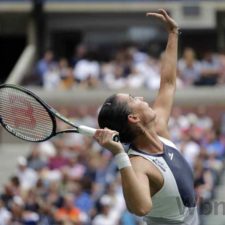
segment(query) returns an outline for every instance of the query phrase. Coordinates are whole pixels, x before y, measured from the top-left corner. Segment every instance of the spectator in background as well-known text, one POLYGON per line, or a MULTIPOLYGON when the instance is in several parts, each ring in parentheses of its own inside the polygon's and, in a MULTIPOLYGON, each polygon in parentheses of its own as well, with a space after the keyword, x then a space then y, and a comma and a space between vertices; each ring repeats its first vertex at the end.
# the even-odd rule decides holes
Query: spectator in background
POLYGON ((218 183, 220 175, 223 169, 224 152, 225 152, 224 146, 219 139, 219 138, 214 129, 208 129, 210 130, 206 130, 205 133, 204 139, 202 145, 205 149, 207 155, 207 159, 205 163, 205 165, 211 170, 212 176, 213 174, 214 183, 218 183))
POLYGON ((86 58, 87 51, 88 51, 86 46, 83 44, 79 44, 78 46, 74 48, 74 54, 72 59, 71 62, 72 67, 75 67, 78 62, 79 61, 85 58, 86 58))
POLYGON ((206 150, 209 155, 213 155, 216 159, 221 160, 225 159, 224 158, 224 152, 225 150, 223 145, 220 141, 217 134, 216 133, 215 129, 211 129, 213 128, 206 130, 205 133, 204 137, 203 146, 204 146, 206 150))
POLYGON ((111 69, 103 68, 106 70, 102 71, 107 73, 103 74, 103 80, 107 88, 112 89, 120 89, 125 87, 126 85, 126 80, 125 80, 122 66, 118 64, 113 64, 111 69))
POLYGON ((99 63, 96 59, 96 53, 93 51, 89 51, 89 52, 86 58, 84 59, 79 60, 76 64, 73 71, 76 82, 82 87, 87 87, 92 88, 97 86, 98 84, 100 73, 100 67, 99 63))
POLYGON ((145 77, 144 74, 143 74, 137 69, 138 68, 134 66, 131 68, 131 72, 128 76, 126 82, 126 86, 129 88, 137 89, 143 87, 145 81, 145 77))
POLYGON ((39 171, 46 166, 47 166, 47 163, 40 157, 40 153, 38 149, 36 148, 34 148, 28 157, 28 167, 34 170, 39 171))
POLYGON ((39 208, 40 208, 38 202, 38 196, 36 194, 35 189, 30 189, 32 190, 29 190, 27 194, 24 197, 24 207, 26 211, 33 212, 38 212, 39 208))
POLYGON ((209 117, 207 113, 207 108, 204 106, 203 105, 199 105, 197 108, 197 115, 198 117, 196 121, 196 126, 202 129, 211 129, 213 125, 213 123, 212 118, 209 117))
MULTIPOLYGON (((204 154, 200 154, 198 158, 195 163, 194 168, 195 173, 194 174, 194 182, 196 197, 198 200, 199 212, 201 216, 203 211, 204 212, 205 207, 207 207, 207 204, 204 203, 209 203, 213 196, 214 182, 212 171, 206 167, 204 165, 205 158, 204 154)), ((201 220, 203 219, 200 215, 200 218, 201 220)), ((203 221, 201 221, 202 223, 200 224, 204 224, 203 221)))
POLYGON ((68 67, 66 72, 62 78, 61 76, 60 89, 63 90, 71 90, 76 84, 73 74, 73 69, 72 67, 68 67))
MULTIPOLYGON (((186 130, 190 129, 191 124, 190 123, 189 114, 187 114, 185 115, 180 107, 174 107, 172 112, 172 116, 170 118, 169 122, 169 126, 171 133, 171 137, 174 142, 178 145, 180 144, 183 131, 188 131, 186 130)), ((189 134, 191 133, 190 131, 189 134)))
POLYGON ((123 213, 126 210, 126 206, 125 201, 123 197, 123 193, 121 185, 121 179, 119 182, 116 180, 115 180, 109 184, 107 184, 105 192, 105 194, 111 198, 112 202, 111 208, 117 216, 118 218, 122 218, 121 217, 123 213))
POLYGON ((68 164, 66 168, 65 169, 66 174, 70 177, 71 180, 81 180, 84 175, 86 170, 86 166, 81 162, 79 162, 79 156, 77 155, 78 156, 70 157, 68 160, 68 164))
POLYGON ((60 181, 53 181, 48 183, 46 190, 45 188, 44 201, 44 203, 46 203, 52 206, 53 209, 60 208, 62 207, 63 203, 63 198, 62 193, 60 189, 60 181))
POLYGON ((123 72, 122 73, 124 78, 127 78, 131 71, 131 68, 133 64, 133 57, 132 52, 130 52, 128 47, 123 47, 119 48, 115 55, 114 60, 113 58, 113 63, 122 67, 123 72))
POLYGON ((38 202, 38 197, 34 191, 35 190, 30 190, 26 196, 24 198, 24 216, 23 214, 24 225, 38 225, 38 222, 40 218, 39 213, 39 207, 40 209, 38 202))
POLYGON ((71 223, 75 225, 81 224, 80 223, 80 210, 74 206, 74 199, 75 201, 74 195, 70 194, 66 194, 64 197, 63 202, 63 206, 56 211, 55 214, 55 219, 57 222, 61 222, 63 224, 71 223))
POLYGON ((3 200, 1 198, 0 201, 0 225, 10 225, 11 215, 10 211, 5 207, 5 204, 3 200))
POLYGON ((119 221, 119 216, 117 212, 112 210, 112 203, 113 205, 112 199, 109 195, 105 195, 101 197, 100 202, 100 213, 93 219, 92 224, 93 225, 118 225, 119 221))
POLYGON ((1 199, 4 203, 5 207, 8 209, 10 209, 10 205, 12 200, 15 195, 11 182, 10 184, 9 182, 5 184, 4 187, 4 188, 1 194, 1 199))
POLYGON ((42 204, 40 210, 40 216, 39 225, 52 225, 56 223, 54 219, 54 215, 53 211, 52 206, 45 202, 45 203, 42 204))
POLYGON ((181 151, 184 157, 190 165, 193 170, 194 168, 194 166, 200 152, 200 147, 196 142, 192 140, 191 135, 188 133, 191 131, 187 130, 185 130, 182 132, 181 141, 179 145, 181 151))
POLYGON ((10 185, 15 196, 16 195, 20 195, 21 193, 21 187, 19 179, 17 176, 12 176, 10 180, 10 185))
POLYGON ((24 200, 19 196, 14 196, 13 200, 11 204, 11 208, 12 216, 10 225, 38 225, 39 217, 39 216, 37 212, 31 211, 26 209, 24 200))
POLYGON ((95 212, 95 203, 92 197, 91 193, 91 184, 92 185, 89 181, 89 184, 87 185, 85 179, 84 177, 83 180, 78 182, 75 182, 74 185, 73 189, 73 193, 76 197, 74 201, 74 205, 81 210, 81 220, 86 224, 90 224, 91 218, 95 212), (90 187, 85 187, 88 186, 90 186, 90 187))
POLYGON ((44 89, 49 90, 54 90, 59 88, 60 82, 61 81, 59 69, 57 64, 53 66, 52 66, 44 73, 43 78, 43 85, 44 89))
POLYGON ((38 152, 39 150, 41 160, 44 160, 42 161, 47 162, 50 157, 54 157, 56 154, 56 149, 54 145, 51 141, 44 141, 46 142, 39 143, 33 146, 33 148, 37 148, 38 152))
MULTIPOLYGON (((146 68, 142 68, 143 72, 145 75, 145 85, 147 88, 155 90, 159 88, 160 86, 160 81, 161 65, 163 65, 163 62, 165 58, 165 52, 162 52, 159 58, 160 59, 156 59, 150 58, 149 59, 146 65, 146 68)), ((177 75, 176 80, 176 87, 178 88, 182 86, 182 83, 179 77, 177 75)))
POLYGON ((24 203, 23 199, 19 196, 14 196, 11 202, 10 206, 10 210, 12 214, 12 217, 10 222, 12 223, 10 224, 17 225, 25 225, 24 216, 24 203))
POLYGON ((157 60, 150 58, 148 58, 147 61, 141 62, 136 65, 138 71, 142 74, 143 74, 144 78, 144 84, 148 89, 152 89, 154 90, 159 88, 160 82, 160 62, 157 60))
POLYGON ((19 157, 17 161, 18 165, 18 170, 17 168, 16 176, 18 177, 21 184, 21 189, 24 191, 26 191, 34 187, 35 187, 36 184, 38 179, 38 175, 36 171, 30 168, 28 168, 28 164, 26 158, 22 157, 19 157))
POLYGON ((43 85, 44 89, 51 90, 59 89, 66 90, 70 89, 74 86, 75 82, 73 75, 73 68, 69 67, 68 62, 66 58, 61 58, 57 64, 55 64, 48 68, 48 70, 44 73, 43 80, 43 85))
POLYGON ((91 210, 92 210, 94 206, 94 202, 88 190, 85 190, 84 185, 83 186, 82 182, 76 182, 75 185, 74 189, 74 193, 76 197, 74 202, 76 207, 77 207, 81 210, 87 214, 89 214, 91 210))
POLYGON ((138 49, 138 46, 133 45, 133 46, 128 47, 128 51, 129 53, 132 57, 132 59, 134 63, 134 65, 140 63, 148 61, 149 57, 147 53, 143 52, 138 49))
POLYGON ((218 79, 220 75, 220 65, 219 58, 210 50, 209 50, 204 53, 203 58, 201 62, 201 71, 199 79, 197 81, 196 80, 194 84, 198 86, 212 86, 217 84, 218 79))
POLYGON ((66 58, 60 58, 58 64, 59 73, 59 77, 62 79, 67 76, 69 66, 68 62, 66 58))
POLYGON ((148 59, 146 59, 147 55, 141 52, 139 52, 137 48, 133 46, 129 47, 123 47, 118 50, 115 54, 114 58, 109 61, 108 63, 104 63, 102 66, 102 77, 103 85, 110 89, 119 89, 127 87, 136 88, 143 86, 144 80, 143 74, 138 70, 137 69, 137 65, 142 62, 148 59))
POLYGON ((188 47, 184 49, 182 58, 178 60, 178 72, 179 76, 183 82, 184 85, 187 86, 193 85, 195 81, 199 79, 201 71, 201 67, 200 62, 196 60, 196 58, 195 53, 193 49, 189 47, 188 47))
MULTIPOLYGON (((55 62, 53 53, 51 50, 47 50, 44 55, 43 58, 38 61, 35 70, 35 77, 26 78, 24 82, 41 85, 50 90, 57 89, 67 90, 80 85, 83 88, 98 88, 100 83, 104 89, 104 87, 111 89, 133 88, 146 87, 150 89, 157 89, 159 86, 160 64, 163 59, 163 53, 159 60, 146 53, 139 50, 140 46, 123 44, 118 48, 114 46, 104 50, 103 52, 98 49, 94 51, 83 44, 80 44, 75 48, 73 57, 68 64, 68 59, 62 58, 55 62), (103 64, 99 59, 99 56, 105 60, 103 64), (40 81, 35 81, 37 77, 40 81), (99 54, 97 58, 95 55, 99 54)), ((183 86, 188 87, 194 85, 198 86, 224 84, 225 82, 225 57, 224 50, 217 54, 216 54, 211 51, 206 51, 202 60, 197 60, 196 57, 195 50, 190 47, 186 47, 183 52, 182 56, 179 60, 177 70, 178 68, 179 77, 177 80, 177 84, 178 88, 183 86)), ((147 48, 145 44, 141 43, 141 47, 147 48)), ((97 48, 100 46, 94 46, 97 48)), ((201 54, 201 52, 196 53, 201 54)))
POLYGON ((67 158, 63 156, 63 152, 61 151, 60 146, 57 146, 56 151, 56 155, 50 158, 48 164, 49 169, 52 170, 56 170, 61 168, 67 165, 68 164, 68 160, 67 158))
POLYGON ((54 58, 54 54, 51 50, 47 50, 44 54, 43 58, 38 61, 37 64, 36 69, 36 73, 39 78, 41 86, 42 84, 43 86, 43 81, 45 74, 51 69, 49 68, 54 68, 55 66, 54 58))
MULTIPOLYGON (((144 66, 143 63, 139 62, 141 63, 136 63, 138 64, 132 66, 131 71, 127 78, 126 82, 126 86, 129 88, 136 89, 143 87, 145 82, 146 77, 146 73, 143 73, 143 70, 141 70, 142 68, 141 69, 141 64, 144 66)), ((147 75, 150 75, 153 81, 153 77, 150 74, 150 70, 148 70, 149 74, 147 75)))

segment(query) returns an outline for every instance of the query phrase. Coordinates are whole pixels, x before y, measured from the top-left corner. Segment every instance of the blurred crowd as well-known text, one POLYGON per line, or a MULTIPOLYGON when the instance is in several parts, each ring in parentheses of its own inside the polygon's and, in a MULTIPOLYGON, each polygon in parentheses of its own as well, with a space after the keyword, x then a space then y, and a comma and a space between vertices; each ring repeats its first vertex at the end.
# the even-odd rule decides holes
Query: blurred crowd
MULTIPOLYGON (((4 186, 0 194, 0 225, 102 225, 139 225, 143 224, 140 218, 133 215, 127 211, 122 192, 120 176, 112 156, 110 152, 102 148, 91 138, 77 134, 69 133, 57 137, 45 142, 33 145, 29 155, 26 157, 21 156, 17 160, 17 167, 15 173, 4 186)), ((194 182, 201 218, 204 213, 204 204, 211 201, 214 197, 214 191, 224 167, 225 149, 225 119, 216 124, 212 118, 207 116, 205 108, 199 107, 195 113, 185 113, 179 108, 175 108, 169 124, 171 133, 171 137, 181 151, 193 170, 194 174, 194 182)), ((84 109, 79 115, 71 117, 78 123, 96 127, 96 116, 90 116, 89 111, 84 109)), ((67 128, 65 124, 59 122, 58 125, 61 129, 67 128)), ((124 146, 126 150, 129 146, 124 146)))
MULTIPOLYGON (((134 45, 124 45, 123 47, 117 48, 112 52, 102 53, 100 49, 93 49, 81 44, 75 48, 73 59, 61 58, 55 60, 54 52, 50 50, 46 51, 42 59, 38 61, 33 72, 32 83, 43 86, 46 89, 57 89, 67 90, 79 87, 86 88, 103 88, 107 89, 138 88, 158 89, 160 81, 160 68, 163 63, 164 57, 164 52, 158 57, 154 57, 146 51, 140 49, 134 45)), ((225 84, 225 52, 217 53, 210 50, 206 50, 198 54, 191 46, 184 49, 179 58, 177 68, 178 75, 177 80, 177 87, 181 88, 189 86, 209 86, 225 84)))

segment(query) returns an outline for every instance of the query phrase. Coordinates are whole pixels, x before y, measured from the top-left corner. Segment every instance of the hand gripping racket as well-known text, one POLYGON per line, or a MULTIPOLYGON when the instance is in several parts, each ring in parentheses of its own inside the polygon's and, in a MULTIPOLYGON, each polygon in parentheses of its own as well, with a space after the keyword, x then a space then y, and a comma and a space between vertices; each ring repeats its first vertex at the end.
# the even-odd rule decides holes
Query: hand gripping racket
MULTIPOLYGON (((4 85, 0 85, 0 122, 2 125, 8 132, 21 139, 32 142, 41 142, 49 139, 57 134, 74 132, 89 136, 94 136, 96 129, 83 125, 77 126, 66 118, 58 113, 55 109, 51 107, 41 99, 33 93, 26 89, 19 86, 7 84, 2 84, 4 85), (69 129, 58 131, 57 128, 56 118, 57 118, 70 125, 74 129, 69 129)), ((119 142, 119 135, 113 135, 113 141, 119 142)))

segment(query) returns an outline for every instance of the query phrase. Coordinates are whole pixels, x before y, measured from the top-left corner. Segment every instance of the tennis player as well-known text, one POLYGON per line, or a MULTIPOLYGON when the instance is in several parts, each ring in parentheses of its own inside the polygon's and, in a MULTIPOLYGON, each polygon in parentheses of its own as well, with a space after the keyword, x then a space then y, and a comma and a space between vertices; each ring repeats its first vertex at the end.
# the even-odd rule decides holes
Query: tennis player
POLYGON ((99 113, 98 120, 100 128, 95 132, 95 137, 99 144, 111 151, 115 157, 116 162, 121 175, 123 192, 127 207, 130 212, 139 216, 143 216, 148 225, 166 225, 170 224, 183 225, 199 225, 194 188, 193 187, 193 175, 191 169, 174 144, 170 141, 170 137, 168 129, 168 121, 171 113, 176 85, 176 71, 177 59, 178 37, 179 32, 177 23, 169 16, 165 10, 161 9, 157 12, 152 13, 147 13, 147 16, 152 16, 160 19, 166 26, 168 33, 168 40, 165 52, 164 61, 161 68, 161 81, 159 91, 152 108, 148 104, 142 97, 134 97, 128 94, 116 94, 108 98, 103 105, 99 113), (112 136, 119 133, 121 142, 130 144, 128 153, 125 153, 122 143, 112 142, 112 136))

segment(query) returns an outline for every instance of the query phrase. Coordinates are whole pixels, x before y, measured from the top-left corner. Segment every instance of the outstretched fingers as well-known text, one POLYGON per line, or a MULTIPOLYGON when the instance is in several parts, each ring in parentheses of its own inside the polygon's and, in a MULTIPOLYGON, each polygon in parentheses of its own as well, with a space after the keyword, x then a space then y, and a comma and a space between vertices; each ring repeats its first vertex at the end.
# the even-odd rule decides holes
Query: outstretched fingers
MULTIPOLYGON (((158 9, 158 12, 150 12, 146 13, 146 16, 153 16, 159 19, 165 23, 169 32, 170 31, 177 30, 178 29, 178 25, 177 25, 176 21, 171 18, 166 11, 167 10, 162 9, 158 9)), ((177 31, 176 32, 177 34, 177 31)))
POLYGON ((169 20, 170 18, 166 11, 163 9, 159 9, 159 11, 158 9, 159 13, 161 13, 165 18, 169 20))
POLYGON ((160 19, 164 21, 166 20, 164 15, 160 13, 154 13, 148 12, 150 13, 146 13, 146 16, 152 16, 160 19))

